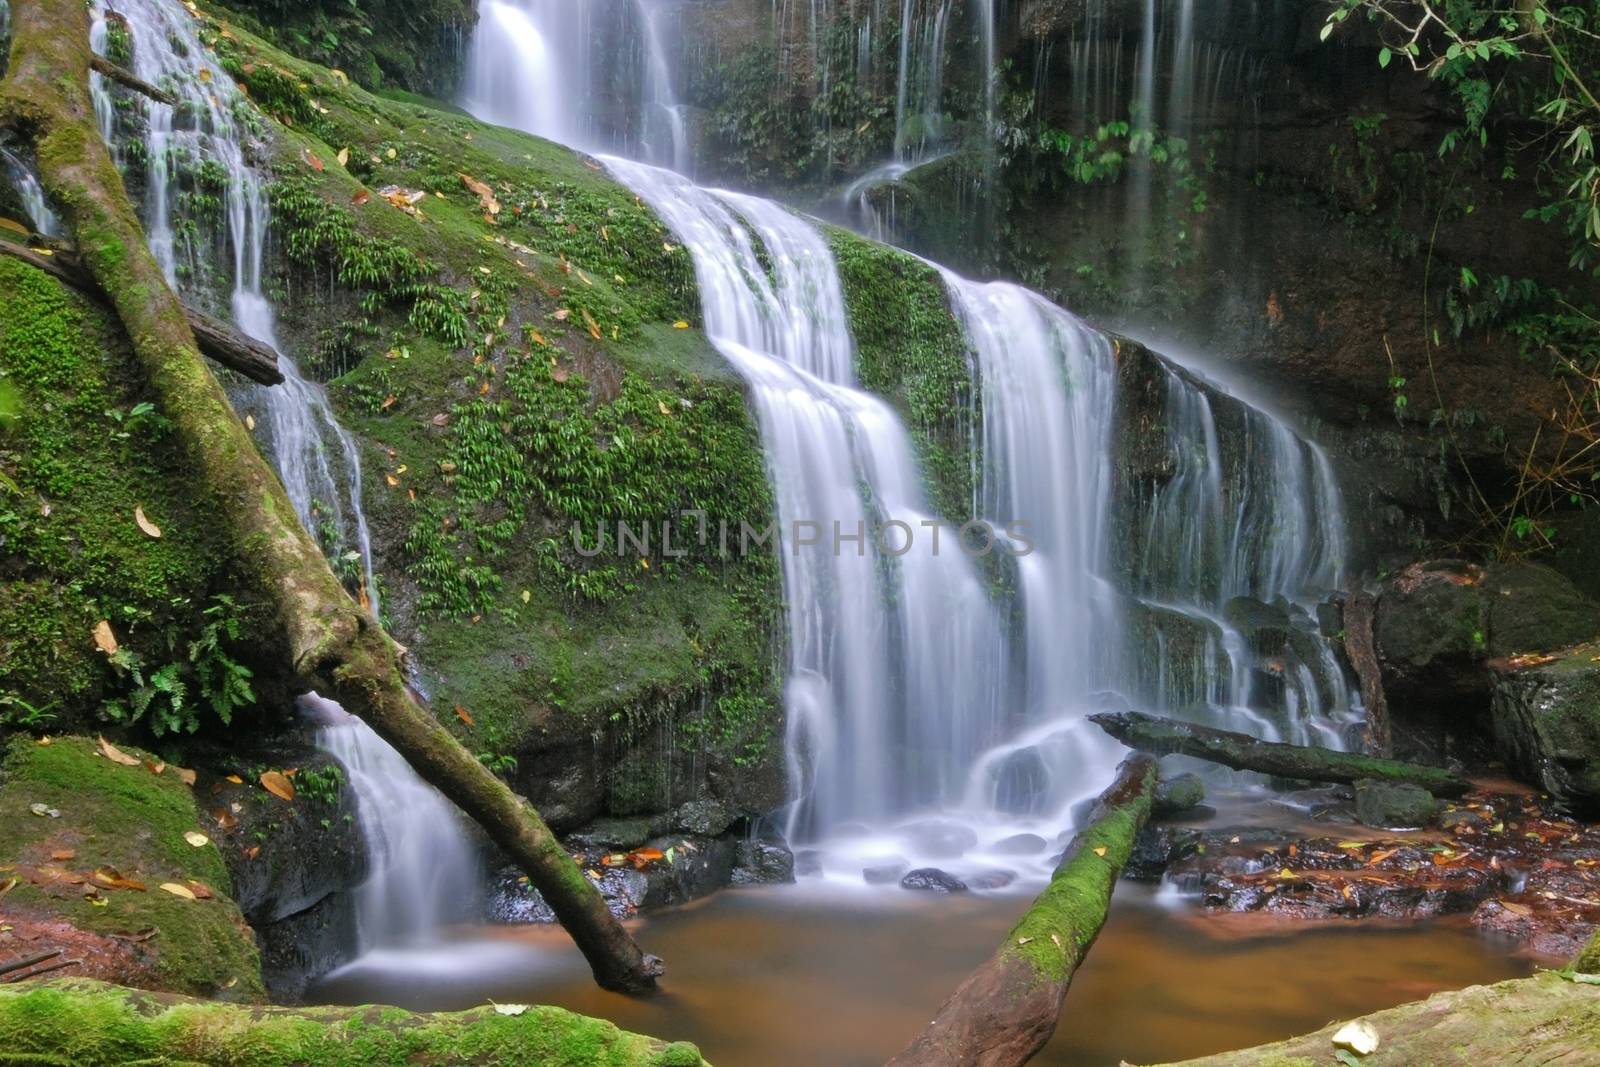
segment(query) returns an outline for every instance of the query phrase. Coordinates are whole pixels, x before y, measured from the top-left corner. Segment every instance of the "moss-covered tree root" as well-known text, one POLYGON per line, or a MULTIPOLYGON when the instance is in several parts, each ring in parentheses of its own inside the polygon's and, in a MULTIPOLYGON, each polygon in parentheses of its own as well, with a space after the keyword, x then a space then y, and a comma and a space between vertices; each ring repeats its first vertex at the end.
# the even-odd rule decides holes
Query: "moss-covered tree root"
POLYGON ((1409 783, 1425 788, 1437 796, 1460 797, 1472 788, 1470 781, 1438 768, 1323 748, 1265 741, 1243 734, 1131 711, 1092 715, 1090 719, 1128 747, 1156 755, 1178 754, 1214 762, 1234 769, 1253 771, 1282 778, 1335 783, 1351 783, 1363 779, 1409 783))
POLYGON ((1027 1062, 1051 1037, 1071 981, 1106 919, 1113 890, 1138 834, 1149 819, 1158 776, 1155 759, 1137 753, 1123 762, 1112 785, 1099 798, 1088 825, 1075 836, 1048 885, 990 959, 974 971, 940 1009, 933 1021, 907 1048, 889 1062, 889 1067, 1016 1067, 1027 1062))
POLYGON ((0 986, 0 1064, 25 1064, 35 1067, 105 1067, 124 1064, 247 1064, 253 1067, 411 1067, 416 1064, 497 1067, 538 1064, 542 1067, 700 1067, 705 1061, 691 1043, 670 1044, 624 1031, 609 1023, 551 1007, 524 1007, 509 1015, 490 1006, 458 1013, 414 1014, 395 1008, 252 1008, 129 990, 87 979, 0 986))
MULTIPOLYGON (((1358 1058, 1363 1067, 1474 1067, 1530 1067, 1540 1065, 1600 1063, 1600 989, 1548 974, 1440 994, 1363 1017, 1380 1038, 1377 1050, 1358 1058)), ((1281 1042, 1167 1065, 1171 1067, 1320 1067, 1337 1063, 1332 1036, 1345 1024, 1336 1022, 1317 1032, 1281 1042)))
POLYGON ((598 982, 609 990, 640 991, 653 987, 661 962, 643 954, 539 816, 466 751, 442 725, 414 701, 405 684, 398 646, 347 596, 199 354, 181 304, 166 283, 96 125, 87 81, 92 59, 87 8, 75 0, 13 0, 10 68, 0 88, 0 121, 34 148, 44 185, 61 206, 85 266, 111 301, 201 489, 215 499, 234 552, 274 604, 292 669, 304 684, 336 698, 396 748, 420 774, 484 827, 488 834, 529 876, 588 959, 598 982))

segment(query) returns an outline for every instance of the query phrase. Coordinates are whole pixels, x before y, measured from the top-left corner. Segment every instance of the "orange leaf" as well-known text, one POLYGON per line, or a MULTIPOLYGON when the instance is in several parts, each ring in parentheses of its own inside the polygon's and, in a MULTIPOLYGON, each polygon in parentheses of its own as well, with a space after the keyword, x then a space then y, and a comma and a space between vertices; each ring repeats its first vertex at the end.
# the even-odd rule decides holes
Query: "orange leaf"
POLYGON ((96 645, 99 650, 109 656, 116 653, 119 646, 108 620, 102 620, 95 625, 93 632, 93 637, 96 645))
POLYGON ((236 827, 238 823, 237 818, 226 808, 214 809, 211 813, 213 818, 224 831, 230 830, 236 827))
POLYGON ((457 716, 463 723, 469 726, 475 725, 474 720, 467 710, 462 705, 457 704, 454 709, 457 716))
POLYGON ((141 760, 123 752, 112 745, 102 736, 98 738, 100 754, 115 763, 126 766, 137 766, 141 765, 141 760))
POLYGON ((302 149, 303 160, 316 172, 322 172, 324 169, 324 163, 316 154, 307 149, 302 149))
POLYGON ((260 777, 260 785, 274 795, 286 801, 293 801, 296 795, 293 783, 281 773, 276 771, 266 771, 260 777))
POLYGON ((352 205, 359 206, 366 204, 370 198, 370 191, 364 188, 355 193, 351 199, 352 205))
POLYGON ((55 861, 62 862, 75 858, 76 854, 75 850, 71 849, 60 849, 54 851, 50 854, 50 858, 55 861))
POLYGON ((197 775, 194 770, 186 768, 177 768, 176 772, 183 783, 191 787, 196 783, 197 775))

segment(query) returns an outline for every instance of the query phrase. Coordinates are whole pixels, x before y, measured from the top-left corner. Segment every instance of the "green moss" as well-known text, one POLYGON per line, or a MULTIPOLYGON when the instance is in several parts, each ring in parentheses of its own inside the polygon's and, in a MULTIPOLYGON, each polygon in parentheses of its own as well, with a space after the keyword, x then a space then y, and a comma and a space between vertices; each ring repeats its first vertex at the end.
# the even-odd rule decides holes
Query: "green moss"
POLYGON ((27 1063, 69 1063, 86 1067, 124 1063, 230 1063, 264 1067, 408 1067, 415 1064, 505 1066, 536 1063, 550 1067, 697 1067, 704 1062, 691 1044, 666 1044, 621 1030, 609 1023, 550 1007, 529 1007, 513 1016, 486 1007, 453 1014, 416 1014, 381 1008, 248 1009, 138 993, 95 982, 76 980, 0 988, 0 1063, 10 1056, 27 1063))
POLYGON ((1038 975, 1058 982, 1076 969, 1103 925, 1116 879, 1130 855, 1139 830, 1148 818, 1154 792, 1155 764, 1151 762, 1144 787, 1134 799, 1124 801, 1096 819, 1073 839, 1072 854, 1056 869, 1049 884, 1010 933, 1000 952, 1010 958, 1026 961, 1038 975))
MULTIPOLYGON (((232 885, 216 846, 192 847, 182 835, 199 828, 194 798, 172 770, 157 776, 143 766, 122 766, 98 755, 93 741, 83 738, 55 738, 49 745, 18 737, 7 748, 0 791, 0 867, 18 871, 19 884, 5 896, 7 910, 57 915, 83 930, 104 934, 157 931, 148 944, 155 953, 154 976, 164 989, 197 995, 254 998, 262 994, 257 953, 252 936, 229 897, 232 885), (83 884, 34 885, 24 869, 51 865, 50 852, 64 847, 76 853, 68 866, 86 873, 105 866, 146 885, 146 890, 100 890, 101 905, 92 904, 83 884), (214 899, 190 901, 157 889, 161 883, 201 882, 215 893, 214 899), (36 803, 60 812, 59 818, 41 817, 31 810, 36 803)), ((156 759, 133 748, 128 755, 156 759)))
POLYGON ((126 341, 106 311, 36 269, 6 257, 0 262, 0 381, 14 398, 16 415, 0 423, 0 585, 0 698, 49 710, 57 727, 92 718, 102 696, 126 684, 109 670, 90 633, 97 620, 109 619, 120 641, 156 666, 197 632, 209 596, 235 585, 212 499, 197 493, 170 439, 170 423, 151 402, 126 341), (134 519, 138 508, 163 531, 159 539, 144 534, 134 519))
POLYGON ((972 518, 975 441, 971 431, 978 417, 968 350, 961 327, 950 308, 947 291, 937 270, 914 256, 833 228, 828 232, 844 289, 851 329, 857 344, 857 372, 864 387, 889 399, 903 415, 920 458, 929 496, 943 516, 955 523, 972 518))

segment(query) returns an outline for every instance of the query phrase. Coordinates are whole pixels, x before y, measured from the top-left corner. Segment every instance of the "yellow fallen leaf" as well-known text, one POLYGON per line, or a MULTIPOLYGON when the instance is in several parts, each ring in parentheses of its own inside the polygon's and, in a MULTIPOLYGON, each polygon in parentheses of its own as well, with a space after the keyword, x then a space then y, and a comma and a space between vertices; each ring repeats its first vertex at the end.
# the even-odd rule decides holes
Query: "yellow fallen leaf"
POLYGON ((114 655, 118 650, 119 646, 108 620, 100 620, 93 629, 93 638, 98 649, 109 656, 114 655))
POLYGON ((142 509, 142 505, 136 505, 134 516, 137 525, 142 532, 153 539, 158 539, 162 537, 162 532, 160 528, 148 519, 142 509))
POLYGON ((340 149, 336 157, 338 163, 342 166, 347 164, 349 157, 349 151, 348 147, 340 149))
POLYGON ((259 778, 261 786, 274 795, 286 801, 293 801, 296 795, 293 783, 282 773, 275 771, 266 771, 259 778))
POLYGON ((100 754, 115 763, 125 766, 140 766, 142 761, 123 752, 108 741, 101 735, 98 739, 100 754))
POLYGON ((52 249, 45 247, 33 247, 29 249, 36 254, 47 257, 55 255, 52 249))
POLYGON ((665 401, 658 401, 658 410, 663 416, 670 415, 670 409, 665 401))
POLYGON ((184 885, 168 882, 170 883, 163 883, 158 887, 162 890, 172 895, 194 902, 197 898, 194 892, 184 885))
POLYGON ((234 784, 243 784, 243 778, 236 774, 231 774, 226 776, 227 781, 234 784))
POLYGON ((680 330, 687 330, 691 328, 689 322, 683 320, 679 320, 673 323, 673 328, 680 330))
POLYGON ((1099 846, 1092 850, 1097 856, 1104 857, 1107 852, 1107 846, 1099 846))
POLYGON ((212 74, 210 70, 206 68, 201 68, 197 75, 199 80, 204 83, 212 81, 212 74))
POLYGON ((252 431, 255 429, 255 421, 252 415, 247 413, 244 420, 247 430, 252 431))
POLYGON ((386 158, 392 160, 396 158, 397 152, 395 148, 391 147, 385 153, 386 158))
POLYGON ((177 768, 176 772, 181 781, 186 785, 192 786, 196 783, 197 775, 194 770, 186 768, 177 768))
POLYGON ((520 1016, 529 1010, 529 1006, 525 1004, 518 1004, 512 1003, 504 1004, 494 1003, 494 1009, 497 1014, 508 1016, 520 1016))
POLYGON ((183 835, 186 842, 192 847, 203 847, 210 843, 210 839, 204 834, 197 831, 189 831, 183 835))

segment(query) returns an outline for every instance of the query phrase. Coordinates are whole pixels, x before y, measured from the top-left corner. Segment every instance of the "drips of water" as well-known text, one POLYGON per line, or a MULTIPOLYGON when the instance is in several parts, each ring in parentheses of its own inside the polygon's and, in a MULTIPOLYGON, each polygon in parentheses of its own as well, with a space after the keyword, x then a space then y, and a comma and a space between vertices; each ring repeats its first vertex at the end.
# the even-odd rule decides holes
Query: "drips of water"
POLYGON ((302 523, 332 550, 357 552, 364 578, 363 597, 375 616, 379 607, 368 524, 362 504, 361 460, 355 440, 339 425, 321 387, 303 377, 293 359, 277 347, 275 314, 263 291, 263 266, 270 215, 261 176, 247 160, 248 138, 234 108, 249 106, 233 81, 201 42, 194 17, 172 0, 96 2, 90 42, 104 55, 117 21, 127 26, 132 39, 131 71, 143 80, 166 87, 182 101, 179 108, 139 95, 132 100, 139 121, 131 125, 114 104, 115 85, 97 73, 90 78, 100 132, 125 168, 131 140, 139 140, 144 156, 142 216, 152 252, 172 286, 189 300, 208 301, 208 273, 231 252, 231 274, 219 284, 231 285, 229 301, 234 323, 245 333, 277 350, 284 383, 250 390, 249 401, 265 408, 276 467, 302 523), (225 224, 216 243, 205 238, 218 230, 210 218, 185 218, 182 194, 202 183, 221 184, 225 224), (202 164, 215 169, 209 178, 202 164))
POLYGON ((358 943, 361 952, 424 943, 450 924, 468 921, 480 915, 483 873, 479 856, 466 837, 454 806, 418 777, 401 755, 362 721, 344 712, 337 704, 310 693, 300 700, 301 711, 318 724, 316 744, 339 761, 356 802, 367 858, 366 878, 354 892, 358 943))

